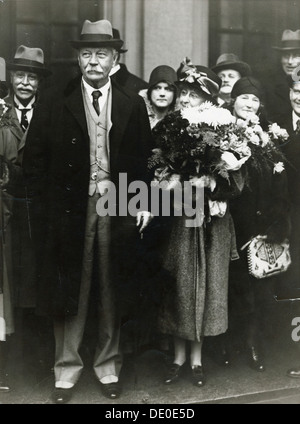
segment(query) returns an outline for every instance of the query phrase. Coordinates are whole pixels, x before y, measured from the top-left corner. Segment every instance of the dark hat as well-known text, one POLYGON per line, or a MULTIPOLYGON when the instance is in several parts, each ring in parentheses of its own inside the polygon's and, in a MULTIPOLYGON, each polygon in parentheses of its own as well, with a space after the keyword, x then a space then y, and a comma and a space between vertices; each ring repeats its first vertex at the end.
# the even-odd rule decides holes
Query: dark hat
MULTIPOLYGON (((120 33, 118 29, 114 28, 112 29, 113 31, 113 38, 116 39, 120 39, 120 33)), ((128 49, 124 49, 120 48, 118 50, 119 53, 124 53, 128 51, 128 49)))
POLYGON ((164 81, 172 85, 174 85, 177 80, 177 76, 175 70, 171 67, 167 65, 161 65, 152 70, 149 81, 149 88, 150 88, 154 86, 160 82, 164 81))
POLYGON ((281 42, 281 46, 277 47, 278 46, 273 46, 272 48, 279 51, 299 50, 300 48, 300 30, 292 31, 288 29, 283 32, 281 42))
POLYGON ((190 65, 185 65, 185 71, 181 74, 181 78, 176 83, 176 85, 181 85, 182 83, 186 83, 192 85, 197 89, 202 91, 211 96, 216 95, 219 91, 222 84, 222 80, 209 68, 201 65, 190 65))
POLYGON ((233 69, 237 71, 241 74, 242 77, 251 75, 251 69, 249 65, 245 62, 241 61, 238 57, 238 56, 232 53, 227 53, 220 55, 217 60, 216 65, 211 68, 217 75, 220 72, 225 69, 233 69))
POLYGON ((71 41, 70 42, 73 47, 77 49, 88 46, 89 47, 109 47, 114 48, 119 51, 123 45, 123 41, 121 39, 113 37, 113 32, 111 23, 107 20, 101 20, 94 22, 88 21, 90 20, 85 20, 84 22, 79 40, 71 41))
POLYGON ((44 76, 48 76, 52 74, 50 70, 45 67, 44 60, 44 54, 42 49, 38 48, 32 48, 22 45, 18 47, 18 48, 14 57, 13 61, 7 63, 7 69, 12 70, 19 70, 36 73, 44 76))
POLYGON ((243 77, 236 82, 233 87, 231 94, 231 98, 234 99, 239 96, 243 94, 252 94, 259 98, 261 101, 263 97, 263 89, 259 81, 251 76, 246 76, 248 77, 243 77))

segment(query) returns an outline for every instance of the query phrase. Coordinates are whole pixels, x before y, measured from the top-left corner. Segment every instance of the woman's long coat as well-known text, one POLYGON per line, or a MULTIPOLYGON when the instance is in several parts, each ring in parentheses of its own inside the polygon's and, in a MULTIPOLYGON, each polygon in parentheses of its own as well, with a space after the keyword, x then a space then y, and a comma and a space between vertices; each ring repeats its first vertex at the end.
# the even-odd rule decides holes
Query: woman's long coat
MULTIPOLYGON (((63 94, 55 93, 50 96, 31 122, 24 154, 24 167, 32 198, 35 227, 34 231, 36 242, 41 252, 39 279, 38 306, 37 312, 41 314, 68 315, 77 314, 82 265, 87 204, 90 175, 90 145, 81 87, 81 80, 76 80, 75 85, 71 84, 63 94)), ((147 161, 151 147, 151 132, 145 106, 142 98, 122 89, 112 82, 112 127, 109 134, 109 140, 111 179, 117 189, 117 206, 118 202, 119 173, 127 173, 128 183, 135 180, 145 181, 147 172, 147 161)), ((112 217, 112 226, 111 235, 113 255, 111 259, 115 265, 116 282, 124 287, 134 266, 135 249, 138 235, 135 224, 135 217, 112 217)))
POLYGON ((227 330, 228 322, 228 278, 229 264, 232 259, 238 259, 235 243, 235 234, 231 214, 227 211, 223 218, 213 217, 211 223, 204 227, 186 228, 184 217, 174 218, 172 223, 169 241, 164 254, 164 266, 169 275, 166 279, 158 325, 160 330, 164 333, 180 337, 186 340, 199 341, 201 336, 215 336, 223 333, 227 330))
MULTIPOLYGON (((14 317, 13 313, 14 305, 14 277, 12 261, 13 257, 12 234, 13 202, 13 197, 5 187, 1 192, 1 214, 0 233, 1 237, 0 241, 1 247, 0 252, 1 256, 0 261, 1 266, 0 285, 3 297, 0 301, 3 302, 3 314, 1 314, 0 318, 4 318, 6 326, 5 333, 10 334, 14 332, 14 317)), ((21 135, 16 127, 12 128, 8 126, 0 128, 0 154, 6 161, 10 161, 11 165, 17 163, 18 153, 18 147, 20 143, 21 135)))

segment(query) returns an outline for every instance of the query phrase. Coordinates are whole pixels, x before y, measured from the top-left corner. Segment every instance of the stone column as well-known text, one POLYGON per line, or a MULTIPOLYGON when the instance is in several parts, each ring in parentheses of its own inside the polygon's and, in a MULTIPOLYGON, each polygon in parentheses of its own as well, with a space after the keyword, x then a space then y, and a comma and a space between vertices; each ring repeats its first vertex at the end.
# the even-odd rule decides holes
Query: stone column
POLYGON ((125 41, 128 52, 121 56, 121 61, 125 63, 130 71, 148 80, 153 67, 164 64, 170 65, 176 70, 184 57, 188 56, 195 64, 208 65, 208 59, 209 0, 104 0, 103 6, 104 18, 109 19, 115 27, 119 29, 121 36, 125 41))

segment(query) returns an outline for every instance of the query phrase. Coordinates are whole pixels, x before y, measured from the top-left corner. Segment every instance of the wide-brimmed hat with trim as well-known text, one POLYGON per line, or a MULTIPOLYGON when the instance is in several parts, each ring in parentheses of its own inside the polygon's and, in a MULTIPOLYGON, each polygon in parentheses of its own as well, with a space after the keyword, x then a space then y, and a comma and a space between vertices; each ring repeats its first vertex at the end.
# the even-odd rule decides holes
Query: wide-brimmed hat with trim
POLYGON ((248 76, 252 74, 251 69, 249 65, 245 62, 241 61, 238 56, 232 53, 224 53, 218 57, 216 64, 211 69, 217 74, 223 70, 228 69, 232 69, 238 71, 241 75, 241 77, 248 76))
MULTIPOLYGON (((120 39, 120 33, 118 29, 114 28, 112 29, 113 33, 113 38, 116 39, 120 39)), ((126 53, 128 50, 129 49, 119 48, 118 51, 120 53, 126 53)), ((122 40, 124 44, 124 42, 122 39, 121 42, 122 40)))
POLYGON ((22 45, 18 47, 18 48, 12 61, 7 63, 7 69, 12 70, 18 70, 35 73, 44 76, 48 76, 53 73, 45 66, 44 61, 44 54, 42 49, 38 48, 33 48, 22 45))
POLYGON ((101 20, 94 22, 85 19, 79 39, 80 40, 70 41, 70 43, 74 48, 78 49, 84 47, 109 47, 114 48, 119 51, 124 43, 121 39, 113 37, 113 31, 111 23, 107 20, 101 20))
POLYGON ((219 91, 222 84, 222 81, 212 70, 205 66, 199 65, 193 65, 190 60, 187 64, 186 62, 181 71, 179 80, 177 80, 175 84, 180 87, 183 84, 188 84, 193 86, 197 89, 202 91, 210 96, 215 96, 219 91))
POLYGON ((273 46, 272 48, 278 51, 300 50, 300 30, 292 31, 288 29, 283 32, 281 42, 281 46, 273 46))

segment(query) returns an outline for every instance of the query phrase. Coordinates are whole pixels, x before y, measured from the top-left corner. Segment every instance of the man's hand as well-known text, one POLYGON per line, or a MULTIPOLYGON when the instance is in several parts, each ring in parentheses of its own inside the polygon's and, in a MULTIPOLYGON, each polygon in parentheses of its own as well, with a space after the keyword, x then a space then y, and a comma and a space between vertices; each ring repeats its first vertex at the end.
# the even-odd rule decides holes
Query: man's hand
POLYGON ((137 213, 136 225, 139 227, 139 232, 142 234, 146 227, 147 227, 154 217, 154 215, 150 212, 146 211, 142 211, 137 213))

